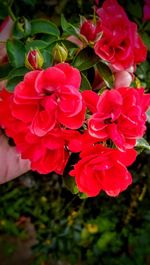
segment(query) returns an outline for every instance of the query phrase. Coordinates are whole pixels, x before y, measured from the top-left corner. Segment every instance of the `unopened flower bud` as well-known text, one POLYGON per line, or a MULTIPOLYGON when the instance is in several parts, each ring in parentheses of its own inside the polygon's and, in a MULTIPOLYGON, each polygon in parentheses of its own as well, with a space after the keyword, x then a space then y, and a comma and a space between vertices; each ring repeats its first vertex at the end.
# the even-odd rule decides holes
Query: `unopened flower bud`
POLYGON ((129 72, 125 71, 119 71, 121 72, 117 72, 115 75, 115 82, 114 84, 115 88, 124 87, 129 87, 131 83, 133 78, 131 74, 129 72))
POLYGON ((16 19, 14 23, 13 32, 14 37, 17 39, 25 38, 30 35, 31 31, 31 24, 25 17, 21 17, 21 18, 16 19))
POLYGON ((94 41, 96 39, 97 33, 97 29, 96 25, 94 25, 92 21, 88 20, 86 20, 86 22, 85 20, 81 26, 80 30, 80 34, 81 34, 86 37, 87 41, 94 41))
POLYGON ((41 69, 43 65, 44 61, 44 59, 42 55, 38 49, 34 50, 29 51, 25 59, 25 65, 28 69, 33 70, 37 69, 41 69))
POLYGON ((53 49, 53 56, 54 62, 60 63, 65 62, 68 56, 68 51, 66 47, 62 44, 63 45, 56 44, 54 48, 53 49))

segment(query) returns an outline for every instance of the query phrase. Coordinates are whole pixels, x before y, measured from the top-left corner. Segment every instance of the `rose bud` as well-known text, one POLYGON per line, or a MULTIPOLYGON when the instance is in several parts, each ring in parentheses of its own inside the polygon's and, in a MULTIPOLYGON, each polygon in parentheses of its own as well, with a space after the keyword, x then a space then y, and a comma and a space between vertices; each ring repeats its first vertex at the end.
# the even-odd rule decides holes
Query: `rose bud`
POLYGON ((43 65, 44 61, 44 59, 42 55, 38 49, 34 50, 29 51, 27 55, 26 56, 25 61, 25 65, 28 69, 33 70, 37 69, 41 69, 43 65))
POLYGON ((133 78, 132 74, 127 71, 119 71, 121 72, 117 72, 115 75, 115 88, 124 87, 129 87, 133 79, 133 78))
POLYGON ((31 25, 29 21, 24 17, 20 17, 22 18, 18 18, 15 22, 14 27, 14 31, 16 35, 16 38, 23 38, 29 35, 30 35, 31 31, 31 25))
POLYGON ((80 34, 81 34, 86 37, 87 41, 94 41, 96 39, 97 33, 97 29, 96 25, 93 24, 90 20, 86 20, 86 22, 85 20, 81 26, 80 30, 80 34))
POLYGON ((68 56, 68 51, 66 47, 62 44, 63 45, 56 44, 54 48, 53 49, 52 55, 53 53, 53 58, 54 62, 58 63, 62 63, 65 62, 68 56))

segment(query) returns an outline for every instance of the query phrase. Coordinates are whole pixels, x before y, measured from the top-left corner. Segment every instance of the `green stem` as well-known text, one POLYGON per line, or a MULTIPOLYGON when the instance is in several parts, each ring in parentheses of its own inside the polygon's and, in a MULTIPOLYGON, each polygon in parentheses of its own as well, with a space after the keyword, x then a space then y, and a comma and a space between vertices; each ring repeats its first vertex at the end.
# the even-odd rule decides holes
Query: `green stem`
POLYGON ((16 18, 11 8, 11 6, 8 7, 8 12, 13 21, 16 21, 16 18))
POLYGON ((94 8, 93 12, 94 10, 93 17, 93 24, 96 25, 96 10, 94 5, 93 10, 94 8))

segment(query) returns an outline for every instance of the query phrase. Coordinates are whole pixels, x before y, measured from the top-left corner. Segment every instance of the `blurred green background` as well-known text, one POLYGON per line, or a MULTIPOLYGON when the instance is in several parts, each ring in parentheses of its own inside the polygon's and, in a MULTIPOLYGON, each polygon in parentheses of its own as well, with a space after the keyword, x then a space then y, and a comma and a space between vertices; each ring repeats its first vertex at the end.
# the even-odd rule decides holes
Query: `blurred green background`
MULTIPOLYGON (((26 265, 30 264, 35 265, 66 265, 70 264, 77 265, 150 265, 150 209, 149 205, 150 199, 150 151, 144 151, 137 156, 137 160, 130 169, 133 176, 133 183, 128 189, 116 198, 111 198, 102 193, 98 197, 85 199, 81 199, 76 195, 72 195, 66 188, 61 177, 54 174, 50 174, 45 176, 30 172, 23 176, 6 184, 0 185, 0 265, 26 265)), ((0 0, 0 20, 2 21, 8 14, 8 7, 11 6, 13 11, 16 16, 24 16, 28 18, 39 17, 45 17, 49 18, 59 26, 60 22, 60 14, 64 13, 67 19, 73 22, 79 21, 79 14, 87 16, 92 14, 92 7, 95 1, 73 0, 16 0, 14 1, 0 0)), ((143 22, 143 8, 144 2, 140 1, 121 0, 120 3, 124 6, 129 17, 138 24, 139 31, 144 41, 150 50, 150 21, 143 22)), ((150 56, 148 55, 147 61, 137 67, 136 77, 146 89, 146 91, 150 91, 150 56)), ((147 122, 147 133, 145 137, 150 144, 150 124, 147 122)))

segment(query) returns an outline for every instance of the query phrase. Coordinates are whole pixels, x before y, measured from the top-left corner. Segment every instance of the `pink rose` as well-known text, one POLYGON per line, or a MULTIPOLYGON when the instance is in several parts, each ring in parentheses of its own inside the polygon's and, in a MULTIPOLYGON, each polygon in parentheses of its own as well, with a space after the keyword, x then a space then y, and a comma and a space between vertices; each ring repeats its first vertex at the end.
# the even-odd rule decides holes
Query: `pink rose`
POLYGON ((6 17, 5 19, 0 26, 0 57, 0 64, 7 62, 7 55, 5 42, 9 39, 11 36, 13 25, 14 24, 10 16, 6 17), (2 42, 3 42, 5 43, 1 43, 2 42))
POLYGON ((13 179, 25 173, 30 170, 30 164, 29 160, 27 160, 21 159, 21 155, 17 152, 16 147, 13 147, 8 144, 8 139, 0 130, 0 184, 4 183, 13 179))
POLYGON ((96 54, 102 59, 106 61, 111 64, 113 68, 117 71, 121 71, 126 69, 133 65, 134 65, 143 61, 146 59, 147 51, 145 46, 137 32, 137 28, 136 24, 130 21, 127 16, 123 8, 118 4, 116 0, 105 0, 101 9, 97 9, 97 14, 99 15, 101 22, 101 29, 102 35, 100 39, 95 43, 94 48, 96 54))
POLYGON ((150 105, 150 94, 144 94, 144 89, 124 88, 120 88, 109 91, 104 91, 100 97, 96 94, 94 98, 92 93, 89 91, 83 92, 83 96, 88 107, 93 111, 92 104, 89 103, 94 101, 96 106, 96 111, 88 121, 88 128, 90 136, 96 137, 103 141, 104 140, 111 139, 120 150, 124 150, 129 148, 133 148, 136 142, 136 139, 142 137, 146 129, 145 123, 146 121, 146 111, 150 105), (97 98, 97 105, 96 102, 96 96, 97 98))
POLYGON ((89 196, 94 196, 98 195, 100 191, 104 191, 110 196, 117 196, 121 192, 127 188, 132 182, 132 178, 129 172, 126 167, 127 166, 131 165, 134 161, 136 157, 136 151, 132 149, 125 152, 122 152, 118 150, 105 147, 97 144, 88 148, 81 152, 80 156, 81 160, 75 165, 73 170, 70 173, 71 176, 75 176, 76 183, 78 188, 80 192, 84 192, 89 196))

